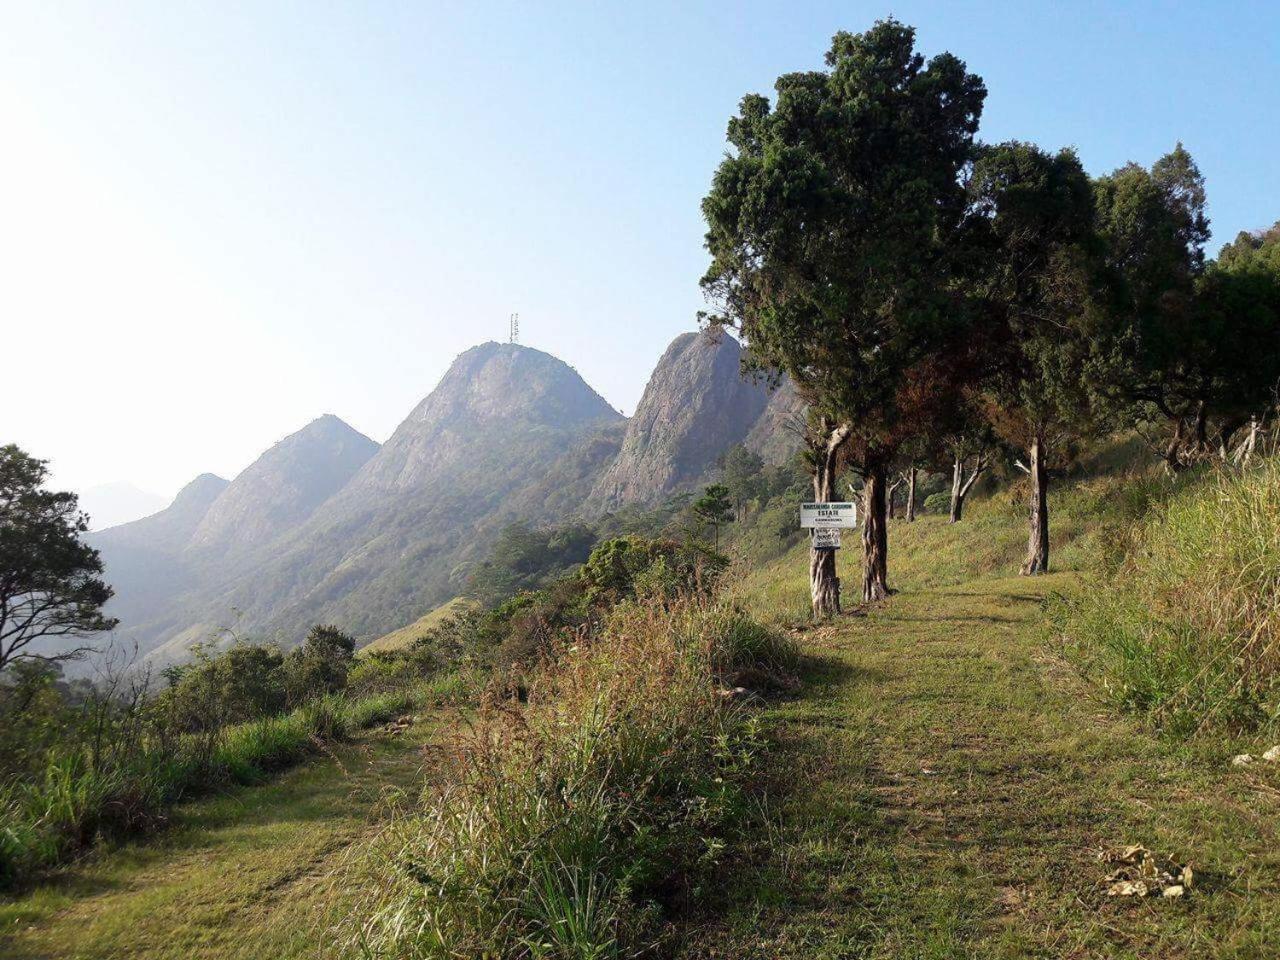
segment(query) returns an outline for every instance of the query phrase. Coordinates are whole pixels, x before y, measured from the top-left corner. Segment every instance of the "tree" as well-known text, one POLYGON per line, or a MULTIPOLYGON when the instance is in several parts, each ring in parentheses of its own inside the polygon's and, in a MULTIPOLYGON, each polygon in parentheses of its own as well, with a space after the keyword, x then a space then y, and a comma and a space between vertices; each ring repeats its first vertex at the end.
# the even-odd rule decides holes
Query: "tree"
POLYGON ((702 496, 692 504, 692 511, 703 523, 712 526, 714 533, 714 547, 718 552, 718 532, 721 525, 732 521, 734 517, 734 510, 729 488, 723 484, 713 484, 706 487, 702 496))
MULTIPOLYGON (((828 71, 786 74, 776 81, 776 106, 760 95, 745 96, 727 128, 732 152, 721 162, 702 208, 708 227, 706 246, 714 259, 701 283, 715 309, 708 320, 735 326, 749 346, 750 361, 789 376, 811 411, 806 445, 815 501, 830 501, 839 469, 851 464, 864 478, 863 599, 870 602, 888 595, 885 484, 896 444, 909 427, 896 401, 904 373, 939 348, 963 314, 955 309, 950 290, 952 241, 967 208, 960 175, 970 161, 986 88, 959 59, 945 52, 927 61, 914 49, 914 31, 896 20, 885 20, 863 34, 837 33, 826 57, 828 71)), ((812 551, 810 565, 812 607, 819 618, 839 611, 839 588, 832 551, 812 551)))
POLYGON ((291 703, 300 703, 308 699, 345 689, 356 646, 354 639, 335 626, 317 625, 312 627, 303 643, 288 654, 283 663, 286 692, 291 703))
POLYGON ((1195 288, 1205 264, 1204 246, 1209 237, 1204 180, 1189 153, 1180 144, 1149 170, 1131 162, 1094 182, 1097 225, 1110 281, 1105 349, 1099 352, 1089 377, 1116 408, 1139 423, 1162 418, 1171 425, 1162 457, 1173 472, 1204 453, 1212 377, 1212 334, 1201 328, 1195 305, 1195 288))
POLYGON ((118 621, 103 615, 102 609, 113 593, 100 577, 103 568, 98 552, 80 540, 88 525, 87 517, 79 511, 76 494, 42 489, 48 477, 47 462, 30 457, 15 445, 0 446, 0 670, 21 659, 64 661, 82 656, 89 650, 84 645, 52 653, 33 649, 31 645, 41 639, 77 638, 112 629, 118 621))
POLYGON ((1020 571, 1025 575, 1047 572, 1049 563, 1048 496, 1051 454, 1068 449, 1067 441, 1081 429, 1088 412, 1081 376, 1091 343, 1088 326, 1092 315, 1096 253, 1091 186, 1074 152, 1067 149, 1051 155, 1028 143, 1012 142, 986 148, 975 166, 971 187, 976 211, 985 232, 989 264, 981 279, 981 297, 999 319, 1003 331, 991 349, 1000 359, 990 382, 995 428, 1026 451, 1030 484, 1028 551, 1020 571))
POLYGON ((1280 385, 1280 222, 1269 230, 1251 234, 1241 233, 1233 243, 1226 245, 1198 280, 1196 291, 1196 314, 1203 337, 1214 345, 1210 362, 1214 370, 1211 402, 1219 420, 1215 444, 1218 455, 1225 460, 1230 457, 1233 437, 1242 426, 1252 424, 1245 445, 1251 450, 1259 428, 1276 402, 1280 385))
POLYGON ((723 484, 727 487, 734 506, 734 519, 739 521, 743 519, 747 502, 764 494, 764 479, 762 475, 764 463, 762 458, 739 443, 729 449, 720 459, 721 476, 723 484))

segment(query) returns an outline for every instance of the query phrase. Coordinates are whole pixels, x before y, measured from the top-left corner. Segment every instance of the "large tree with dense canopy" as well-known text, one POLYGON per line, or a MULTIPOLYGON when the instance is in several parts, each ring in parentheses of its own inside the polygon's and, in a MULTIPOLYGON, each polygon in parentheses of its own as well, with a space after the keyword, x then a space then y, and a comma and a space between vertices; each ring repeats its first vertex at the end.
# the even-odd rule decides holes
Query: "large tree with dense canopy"
MULTIPOLYGON (((909 413, 898 403, 906 375, 941 349, 965 315, 954 303, 955 240, 967 214, 963 174, 971 161, 986 87, 958 58, 946 52, 927 60, 915 49, 915 30, 891 18, 860 34, 837 33, 826 56, 827 70, 787 74, 777 79, 775 103, 760 95, 747 95, 727 127, 731 150, 719 166, 703 207, 712 262, 702 283, 715 308, 709 320, 737 327, 757 364, 787 373, 811 408, 809 445, 815 501, 832 500, 838 468, 846 461, 864 477, 864 601, 873 601, 888 594, 885 485, 895 445, 909 430, 909 413)), ((819 617, 839 611, 839 595, 833 553, 815 550, 811 558, 812 611, 819 617)))

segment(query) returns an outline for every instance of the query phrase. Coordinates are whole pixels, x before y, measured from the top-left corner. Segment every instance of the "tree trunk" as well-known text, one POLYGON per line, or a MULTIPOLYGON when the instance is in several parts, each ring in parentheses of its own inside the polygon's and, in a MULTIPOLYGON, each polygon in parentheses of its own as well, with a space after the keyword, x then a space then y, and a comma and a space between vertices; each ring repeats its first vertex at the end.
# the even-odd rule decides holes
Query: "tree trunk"
POLYGON ((953 479, 951 493, 949 523, 957 523, 961 520, 963 506, 962 483, 963 460, 960 456, 956 456, 953 463, 953 479))
POLYGON ((896 519, 896 492, 901 483, 900 479, 892 482, 887 482, 885 497, 886 501, 887 519, 896 519))
POLYGON ((863 539, 864 559, 863 582, 863 603, 869 603, 884 599, 891 592, 887 583, 887 538, 886 469, 883 462, 871 462, 867 466, 864 478, 863 495, 863 539))
POLYGON ((1047 496, 1049 483, 1045 447, 1042 435, 1037 434, 1029 448, 1029 476, 1031 487, 1029 506, 1029 535, 1027 556, 1020 570, 1022 575, 1035 575, 1049 572, 1049 518, 1047 496))
MULTIPOLYGON (((818 549, 810 547, 810 573, 812 614, 816 620, 826 618, 841 613, 840 586, 836 565, 836 551, 831 549, 818 549)), ((833 428, 822 444, 812 444, 815 456, 813 478, 814 502, 832 502, 836 488, 836 476, 839 453, 852 429, 847 427, 833 428)))
POLYGON ((916 518, 916 497, 917 469, 913 464, 908 470, 908 488, 906 508, 906 518, 907 522, 913 522, 916 518))
POLYGON ((1202 457, 1208 452, 1209 446, 1207 438, 1207 404, 1202 400, 1197 403, 1195 426, 1195 449, 1194 454, 1197 459, 1202 457))
POLYGON ((1180 417, 1175 419, 1173 433, 1165 449, 1163 458, 1168 472, 1175 475, 1181 471, 1183 467, 1182 457, 1184 442, 1184 420, 1180 417))

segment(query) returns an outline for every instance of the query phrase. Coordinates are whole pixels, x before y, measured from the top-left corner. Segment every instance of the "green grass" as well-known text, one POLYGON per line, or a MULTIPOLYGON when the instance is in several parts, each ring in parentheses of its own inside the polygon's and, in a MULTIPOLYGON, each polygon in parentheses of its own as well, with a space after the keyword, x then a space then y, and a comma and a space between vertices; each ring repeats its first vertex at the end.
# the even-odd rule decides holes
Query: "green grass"
POLYGON ((418 789, 424 778, 424 743, 437 734, 434 723, 419 723, 397 738, 375 730, 334 746, 316 762, 300 765, 261 785, 232 788, 174 808, 166 829, 148 839, 102 847, 19 897, 0 901, 0 955, 9 960, 53 960, 59 958, 157 960, 278 960, 332 955, 335 946, 333 927, 352 893, 340 881, 348 863, 376 831, 393 798, 418 789))
POLYGON ((377 638, 361 648, 360 653, 395 651, 408 646, 418 639, 428 634, 446 620, 476 608, 476 602, 465 597, 456 597, 435 608, 412 623, 377 638))
POLYGON ((1085 563, 1113 549, 1120 529, 1159 498, 1151 487, 1124 495, 1105 481, 1089 481, 1079 489, 1059 493, 1053 502, 1058 572, 1041 578, 1013 578, 1026 533, 1007 499, 974 503, 960 526, 931 519, 891 525, 891 582, 902 591, 871 611, 805 627, 806 566, 799 552, 744 578, 737 590, 759 610, 781 610, 794 619, 807 661, 799 694, 769 707, 763 718, 766 784, 754 826, 736 844, 719 894, 697 905, 683 926, 682 957, 784 958, 1271 957, 1280 938, 1280 765, 1232 768, 1228 757, 1247 744, 1229 740, 1186 741, 1155 735, 1145 725, 1117 714, 1102 694, 1063 658, 1044 611, 1051 597, 1077 593, 1085 563), (1193 866, 1201 881, 1185 901, 1131 901, 1105 897, 1099 852, 1137 842, 1193 866))
POLYGON ((51 757, 41 780, 16 781, 0 791, 0 878, 13 885, 69 859, 103 837, 149 831, 162 822, 167 808, 182 799, 228 785, 260 782, 266 776, 316 754, 374 724, 385 722, 423 703, 434 702, 451 692, 457 680, 452 674, 405 690, 352 699, 334 695, 314 701, 285 714, 236 725, 219 732, 211 747, 194 737, 153 748, 147 745, 121 762, 94 768, 83 749, 51 757))
POLYGON ((1265 458, 1245 472, 1217 471, 1163 505, 1133 536, 1134 548, 1122 564, 1058 611, 1058 624, 1092 675, 1117 705, 1146 715, 1162 728, 1183 735, 1275 727, 1280 711, 1280 461, 1265 458))
POLYGON ((577 635, 530 676, 526 706, 503 699, 479 717, 475 731, 463 744, 456 771, 382 835, 352 885, 369 893, 349 922, 348 942, 356 956, 416 958, 492 957, 615 960, 650 952, 665 938, 663 905, 698 883, 723 848, 725 832, 742 810, 741 774, 754 758, 753 724, 745 713, 720 694, 716 684, 745 670, 765 670, 789 663, 790 646, 731 607, 693 599, 670 604, 621 603, 592 636, 577 635))

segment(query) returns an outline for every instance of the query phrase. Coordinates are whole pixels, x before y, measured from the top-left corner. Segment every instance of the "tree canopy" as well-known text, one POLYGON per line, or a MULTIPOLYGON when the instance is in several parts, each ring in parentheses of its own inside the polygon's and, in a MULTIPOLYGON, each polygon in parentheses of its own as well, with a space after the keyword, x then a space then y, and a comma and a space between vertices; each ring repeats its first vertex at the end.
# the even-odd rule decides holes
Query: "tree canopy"
POLYGON ((14 445, 0 446, 0 670, 21 659, 66 660, 83 655, 87 647, 62 645, 42 646, 36 642, 76 639, 113 628, 117 621, 103 614, 102 609, 113 593, 101 578, 102 564, 98 553, 80 538, 88 529, 88 518, 79 510, 76 494, 43 489, 48 477, 47 462, 33 458, 14 445))

